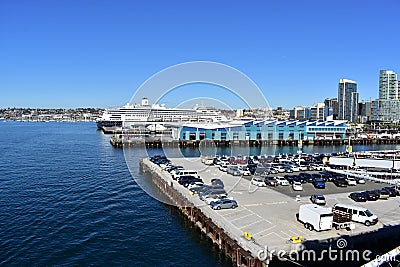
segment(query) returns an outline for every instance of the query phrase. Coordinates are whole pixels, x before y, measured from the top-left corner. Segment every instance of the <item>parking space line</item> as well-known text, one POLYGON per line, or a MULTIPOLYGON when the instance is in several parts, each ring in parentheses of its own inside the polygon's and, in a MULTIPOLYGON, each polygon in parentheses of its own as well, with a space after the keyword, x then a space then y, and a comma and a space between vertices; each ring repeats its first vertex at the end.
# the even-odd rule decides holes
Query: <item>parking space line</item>
POLYGON ((244 216, 231 220, 231 222, 245 218, 253 215, 254 214, 249 214, 244 216))
POLYGON ((271 227, 264 229, 259 232, 258 232, 253 235, 258 235, 262 233, 270 230, 276 227, 276 225, 272 225, 271 227))
POLYGON ((220 213, 224 215, 224 216, 228 216, 232 214, 238 213, 244 211, 248 211, 247 209, 243 208, 240 209, 238 208, 234 209, 233 211, 224 213, 220 213))
POLYGON ((242 229, 250 226, 254 224, 262 222, 264 220, 260 220, 253 222, 244 226, 239 227, 237 228, 242 229))

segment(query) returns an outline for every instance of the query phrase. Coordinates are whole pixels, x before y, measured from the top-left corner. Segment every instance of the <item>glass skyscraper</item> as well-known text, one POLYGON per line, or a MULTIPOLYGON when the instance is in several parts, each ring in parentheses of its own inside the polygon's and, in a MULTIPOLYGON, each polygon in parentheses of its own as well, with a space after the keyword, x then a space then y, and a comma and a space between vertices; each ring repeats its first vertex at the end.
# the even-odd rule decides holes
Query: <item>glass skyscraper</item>
POLYGON ((341 120, 346 120, 350 122, 357 122, 358 106, 358 101, 359 95, 357 91, 357 83, 354 81, 346 79, 341 79, 339 83, 338 90, 338 103, 339 107, 338 118, 341 120))

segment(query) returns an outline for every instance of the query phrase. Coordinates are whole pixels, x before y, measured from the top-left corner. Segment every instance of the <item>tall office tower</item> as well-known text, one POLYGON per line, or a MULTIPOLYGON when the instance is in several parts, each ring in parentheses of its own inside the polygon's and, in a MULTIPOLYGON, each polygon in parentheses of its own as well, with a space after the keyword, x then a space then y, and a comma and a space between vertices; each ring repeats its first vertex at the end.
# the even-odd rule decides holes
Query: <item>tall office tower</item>
POLYGON ((342 120, 346 120, 350 122, 357 122, 358 106, 358 99, 359 95, 357 91, 357 83, 354 81, 346 79, 341 79, 338 86, 338 101, 339 107, 338 118, 342 120))
POLYGON ((398 76, 395 72, 388 70, 380 70, 379 83, 379 99, 388 100, 398 100, 399 98, 399 87, 398 76))
POLYGON ((325 115, 326 117, 331 116, 334 118, 332 119, 337 119, 338 117, 338 108, 339 110, 338 102, 337 98, 327 98, 324 100, 325 108, 325 115))

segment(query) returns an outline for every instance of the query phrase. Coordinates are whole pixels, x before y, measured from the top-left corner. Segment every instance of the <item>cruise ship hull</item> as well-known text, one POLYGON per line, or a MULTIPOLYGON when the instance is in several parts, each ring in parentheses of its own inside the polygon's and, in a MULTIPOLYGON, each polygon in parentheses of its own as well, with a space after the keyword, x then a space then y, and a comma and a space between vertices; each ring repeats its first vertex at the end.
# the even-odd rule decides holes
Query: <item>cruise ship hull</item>
POLYGON ((112 126, 118 127, 122 127, 122 121, 111 121, 101 120, 96 122, 98 129, 102 129, 102 127, 114 127, 112 126))

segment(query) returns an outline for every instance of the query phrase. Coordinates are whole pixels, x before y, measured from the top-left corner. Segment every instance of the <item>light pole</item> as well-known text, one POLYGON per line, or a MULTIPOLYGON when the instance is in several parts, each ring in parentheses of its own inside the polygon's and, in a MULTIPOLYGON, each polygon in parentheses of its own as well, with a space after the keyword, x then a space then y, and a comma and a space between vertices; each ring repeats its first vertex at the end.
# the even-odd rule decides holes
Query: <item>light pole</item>
POLYGON ((300 163, 302 151, 302 140, 301 135, 302 135, 301 131, 299 131, 299 135, 298 148, 298 152, 297 150, 299 161, 298 159, 298 164, 300 167, 300 163))

